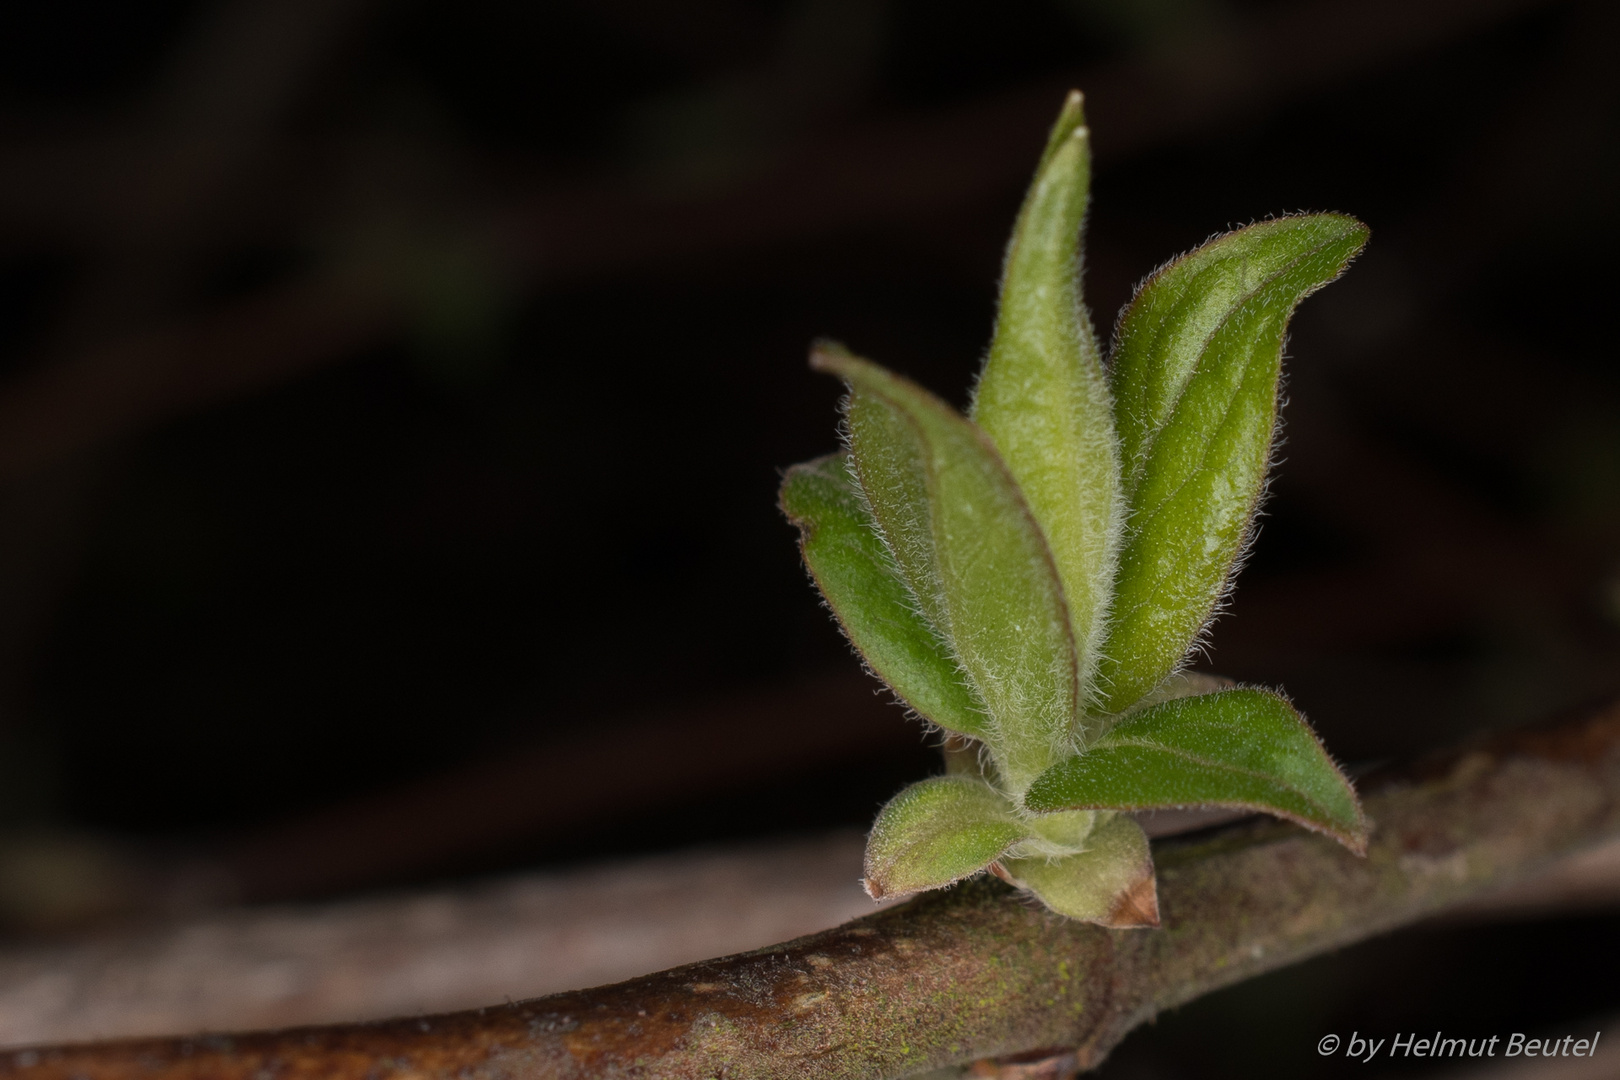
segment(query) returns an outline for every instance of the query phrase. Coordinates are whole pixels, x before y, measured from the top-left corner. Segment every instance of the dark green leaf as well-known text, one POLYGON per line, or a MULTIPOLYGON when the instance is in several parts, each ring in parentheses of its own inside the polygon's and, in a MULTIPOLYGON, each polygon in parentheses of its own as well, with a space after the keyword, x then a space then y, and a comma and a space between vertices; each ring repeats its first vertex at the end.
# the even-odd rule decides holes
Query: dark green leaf
POLYGON ((1330 835, 1358 853, 1366 851, 1366 825, 1352 787, 1326 753, 1308 725, 1286 700, 1269 691, 1241 688, 1163 702, 1121 721, 1085 753, 1062 761, 1037 780, 1026 793, 1025 806, 1036 812, 1094 808, 1130 810, 1203 805, 1248 808, 1277 815, 1330 835))
POLYGON ((801 532, 801 546, 806 563, 849 638, 875 672, 920 715, 949 730, 976 737, 983 736, 987 719, 952 656, 921 615, 915 598, 897 572, 849 473, 846 455, 837 453, 789 469, 781 488, 781 507, 801 532))
POLYGON ((1364 244, 1368 230, 1356 220, 1338 215, 1310 215, 1267 222, 1228 234, 1165 267, 1142 287, 1122 318, 1111 371, 1129 517, 1099 677, 1108 711, 1123 711, 1146 695, 1181 662, 1214 610, 1249 529, 1271 454, 1282 344, 1288 320, 1301 298, 1335 278, 1364 244))

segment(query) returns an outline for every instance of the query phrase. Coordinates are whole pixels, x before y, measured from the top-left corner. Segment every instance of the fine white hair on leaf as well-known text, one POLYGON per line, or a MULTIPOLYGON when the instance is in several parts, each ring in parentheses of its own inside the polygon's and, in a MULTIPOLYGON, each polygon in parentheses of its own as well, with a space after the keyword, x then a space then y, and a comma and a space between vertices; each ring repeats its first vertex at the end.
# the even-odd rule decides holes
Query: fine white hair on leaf
MULTIPOLYGON (((846 454, 843 466, 851 483, 851 487, 865 515, 866 525, 876 536, 885 561, 885 568, 903 588, 908 609, 929 632, 965 683, 972 690, 986 722, 987 734, 995 736, 999 735, 996 719, 984 704, 984 694, 960 658, 948 633, 936 625, 925 611, 910 582, 902 571, 890 540, 878 524, 877 517, 860 479, 856 466, 852 442, 846 421, 839 424, 839 432, 846 454)), ((914 715, 922 716, 899 692, 890 687, 896 698, 914 715)), ((874 671, 863 655, 860 660, 867 670, 887 686, 887 681, 874 671)), ((846 413, 850 395, 846 394, 841 402, 841 410, 846 413)), ((854 648, 854 643, 845 630, 844 634, 854 648)), ((943 610, 944 598, 939 597, 938 602, 943 610)))
MULTIPOLYGON (((1131 291, 1131 297, 1120 309, 1115 318, 1110 339, 1104 355, 1105 365, 1111 367, 1119 344, 1121 330, 1124 319, 1144 289, 1174 265, 1225 236, 1259 224, 1300 217, 1309 217, 1321 212, 1317 211, 1298 210, 1281 213, 1269 213, 1253 219, 1245 224, 1234 226, 1229 224, 1227 228, 1210 234, 1201 242, 1160 262, 1136 282, 1131 291)), ((1322 286, 1316 286, 1301 296, 1308 295, 1322 286)), ((1335 280, 1344 273, 1342 268, 1339 273, 1331 280, 1335 280)))
MULTIPOLYGON (((1171 674, 1180 673, 1194 657, 1208 657, 1211 627, 1229 608, 1236 580, 1250 557, 1259 533, 1259 522, 1278 466, 1282 461, 1280 450, 1283 444, 1282 415, 1286 402, 1286 365, 1288 339, 1286 335, 1279 343, 1279 372, 1266 460, 1254 498, 1247 513, 1243 530, 1208 613, 1190 641, 1187 650, 1173 668, 1171 674)), ((1111 367, 1121 343, 1124 320, 1143 290, 1176 264, 1219 238, 1260 223, 1310 215, 1299 211, 1251 220, 1248 224, 1213 234, 1199 246, 1164 261, 1138 283, 1129 302, 1122 308, 1116 320, 1107 358, 1111 367)), ((1333 276, 1301 291, 1290 306, 1290 316, 1303 300, 1343 274, 1348 261, 1333 276)), ((1148 455, 1154 440, 1149 437, 1137 449, 1138 462, 1121 462, 1128 476, 1148 455)))
MULTIPOLYGON (((1266 466, 1246 516, 1245 525, 1208 615, 1193 636, 1185 653, 1173 668, 1171 675, 1183 672, 1194 659, 1209 659, 1211 654, 1210 640, 1214 623, 1228 611, 1238 578, 1251 556, 1261 529, 1261 520, 1265 515, 1265 505, 1269 499, 1279 458, 1282 426, 1281 414, 1284 401, 1282 377, 1279 373, 1278 390, 1266 466)), ((1282 358, 1286 358, 1286 338, 1282 348, 1282 358)))

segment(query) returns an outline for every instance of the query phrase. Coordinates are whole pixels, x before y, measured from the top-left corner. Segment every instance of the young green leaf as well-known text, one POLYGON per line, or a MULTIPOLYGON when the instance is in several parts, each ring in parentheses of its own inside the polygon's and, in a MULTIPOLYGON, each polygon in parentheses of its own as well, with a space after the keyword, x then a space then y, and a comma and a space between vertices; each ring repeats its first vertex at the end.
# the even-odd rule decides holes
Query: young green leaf
POLYGON ((1280 816, 1329 835, 1359 854, 1366 850, 1366 825, 1353 789, 1304 720, 1285 699, 1269 691, 1241 688, 1163 702, 1119 722, 1085 754, 1065 759, 1039 778, 1026 793, 1025 807, 1038 813, 1085 808, 1140 809, 1202 805, 1225 806, 1258 810, 1280 816))
POLYGON ((859 483, 882 533, 925 615, 960 661, 991 720, 986 741, 995 757, 1001 779, 1016 793, 1055 760, 1072 737, 1079 701, 1075 652, 1062 591, 1045 542, 1007 469, 983 432, 929 392, 845 351, 823 346, 812 355, 812 366, 844 377, 851 387, 845 418, 859 483))
POLYGON ((1009 802, 983 780, 962 776, 944 776, 914 783, 892 799, 880 812, 869 839, 865 859, 865 889, 876 900, 944 886, 978 872, 1018 843, 1027 834, 1009 802))
POLYGON ((1019 857, 1043 856, 1049 858, 1076 854, 1086 848, 1090 835, 1101 819, 1105 819, 1110 815, 1087 810, 1079 810, 1024 817, 1029 835, 1014 854, 1019 857))
POLYGON ((1089 199, 1090 153, 1079 93, 1075 91, 1066 102, 1018 218, 1008 250, 995 332, 970 416, 989 434, 1023 493, 1048 542, 1064 590, 1074 630, 1082 687, 1088 686, 1111 594, 1122 505, 1111 399, 1096 339, 1080 295, 1080 235, 1089 199))
POLYGON ((998 863, 998 876, 1029 890, 1052 910, 1063 915, 1117 929, 1155 927, 1160 925, 1154 871, 1148 840, 1136 821, 1124 815, 1103 815, 1087 839, 1085 851, 1058 858, 1002 858, 998 863))
POLYGON ((781 509, 800 530, 803 558, 847 635, 873 671, 922 716, 948 730, 981 738, 986 732, 986 717, 954 659, 921 615, 915 598, 899 575, 849 474, 847 455, 840 452, 788 469, 781 488, 781 509))
MULTIPOLYGON (((900 409, 888 408, 860 394, 854 387, 845 403, 845 417, 856 481, 887 549, 915 598, 926 621, 951 647, 950 616, 934 531, 930 471, 926 447, 914 423, 900 409), (852 451, 857 441, 865 448, 864 459, 852 451)), ((818 368, 822 354, 841 355, 831 346, 818 345, 811 353, 811 367, 818 368)))
POLYGON ((1110 370, 1129 510, 1126 543, 1121 553, 1111 623, 1098 672, 1108 711, 1117 712, 1134 705, 1181 662, 1215 608, 1246 537, 1269 462, 1275 423, 1281 351, 1288 320, 1302 298, 1337 277, 1366 241, 1366 226, 1341 215, 1322 214, 1278 219, 1225 235, 1163 268, 1142 287, 1121 319, 1110 370))

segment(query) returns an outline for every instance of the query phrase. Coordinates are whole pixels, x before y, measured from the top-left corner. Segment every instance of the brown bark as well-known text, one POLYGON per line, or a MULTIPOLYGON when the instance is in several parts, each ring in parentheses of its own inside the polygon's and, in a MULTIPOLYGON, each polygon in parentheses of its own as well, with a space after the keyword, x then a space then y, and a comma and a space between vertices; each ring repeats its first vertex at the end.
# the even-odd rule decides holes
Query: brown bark
POLYGON ((1133 1027, 1161 1010, 1222 986, 1409 922, 1533 874, 1552 859, 1620 834, 1620 708, 1619 704, 1559 725, 1497 737, 1370 784, 1366 805, 1375 830, 1367 859, 1358 859, 1330 841, 1267 820, 1158 846, 1162 931, 1109 931, 1052 916, 992 879, 981 879, 798 941, 599 988, 445 1016, 227 1037, 137 1041, 10 1052, 0 1057, 0 1074, 41 1078, 181 1078, 414 1077, 897 1077, 926 1068, 1046 1048, 1074 1048, 1080 1066, 1094 1065, 1133 1027))

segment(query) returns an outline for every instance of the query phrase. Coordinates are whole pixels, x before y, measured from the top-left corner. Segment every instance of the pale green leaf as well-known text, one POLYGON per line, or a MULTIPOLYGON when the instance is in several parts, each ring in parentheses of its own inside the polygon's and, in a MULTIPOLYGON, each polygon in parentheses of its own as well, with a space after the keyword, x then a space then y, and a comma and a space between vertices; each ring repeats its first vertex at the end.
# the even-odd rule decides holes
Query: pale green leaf
POLYGON ((1123 815, 1105 815, 1090 832, 1083 852, 1056 858, 1029 857, 1000 859, 1000 876, 1030 891, 1053 911, 1069 917, 1117 929, 1157 927, 1159 919, 1153 863, 1147 838, 1135 820, 1123 815))
POLYGON ((1089 197, 1090 153, 1079 93, 1072 93, 1051 133, 1048 146, 1019 215, 1008 250, 995 333, 976 392, 972 417, 990 436, 1018 484, 1046 538, 1064 590, 1074 630, 1082 687, 1089 686, 1112 590, 1121 514, 1119 462, 1110 395, 1096 339, 1080 294, 1081 232, 1089 197))
POLYGON ((1014 854, 1020 857, 1039 855, 1050 857, 1075 854, 1085 849, 1090 834, 1098 823, 1099 817, 1107 818, 1108 814, 1085 810, 1077 810, 1027 816, 1025 822, 1030 834, 1014 854))
POLYGON ((976 737, 983 736, 987 719, 954 659, 920 614, 915 597, 899 575, 849 473, 846 454, 834 454, 789 469, 781 487, 781 508, 800 531, 804 560, 852 644, 858 649, 874 673, 922 716, 948 730, 976 737))
POLYGON ((881 811, 869 837, 865 863, 865 886, 870 895, 879 899, 941 887, 978 872, 1026 837, 1026 828, 1018 819, 1009 801, 982 780, 964 776, 945 776, 914 783, 892 799, 881 811))
POLYGON ((1359 853, 1366 851, 1366 824, 1352 786, 1329 757, 1308 725, 1285 699, 1269 691, 1241 688, 1163 702, 1121 721, 1085 753, 1058 763, 1030 787, 1024 805, 1034 812, 1096 808, 1136 810, 1182 806, 1224 806, 1265 811, 1327 834, 1359 853))
POLYGON ((1367 228, 1349 217, 1322 214, 1279 219, 1227 234, 1162 269, 1143 286, 1123 316, 1112 360, 1111 376, 1129 513, 1107 637, 1098 670, 1106 710, 1117 713, 1135 704, 1181 663, 1215 608, 1246 537, 1268 467, 1276 415, 1281 352, 1288 320, 1301 298, 1335 278, 1365 243, 1367 228))
POLYGON ((1044 540, 1007 469, 982 431, 929 392, 845 351, 823 346, 812 355, 812 366, 842 376, 852 386, 845 415, 857 477, 881 532, 924 613, 961 664, 991 720, 985 740, 995 758, 1000 779, 1016 793, 1055 760, 1071 740, 1078 714, 1079 691, 1073 642, 1061 588, 1044 540))

